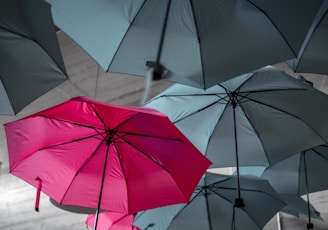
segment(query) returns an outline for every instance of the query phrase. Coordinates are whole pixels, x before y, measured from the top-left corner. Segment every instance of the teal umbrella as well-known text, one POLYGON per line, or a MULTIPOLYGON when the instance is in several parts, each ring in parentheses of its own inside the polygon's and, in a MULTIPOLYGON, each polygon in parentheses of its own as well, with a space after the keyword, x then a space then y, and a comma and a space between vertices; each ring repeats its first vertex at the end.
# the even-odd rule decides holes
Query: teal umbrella
POLYGON ((194 230, 230 229, 243 230, 251 230, 262 229, 265 225, 285 204, 267 181, 260 178, 243 176, 241 190, 245 199, 245 207, 235 207, 234 199, 238 191, 236 185, 237 177, 211 173, 207 173, 200 182, 188 204, 184 204, 172 205, 144 211, 137 214, 132 224, 142 229, 161 230, 179 230, 183 229, 194 230))
POLYGON ((327 44, 328 36, 328 1, 324 0, 315 18, 312 23, 310 28, 303 42, 300 50, 297 55, 297 58, 287 61, 287 63, 295 72, 300 73, 328 74, 328 64, 327 66, 328 58, 328 42, 327 44))
POLYGON ((252 71, 263 66, 280 62, 296 57, 302 42, 322 0, 228 0, 126 0, 122 1, 114 0, 46 0, 51 3, 55 24, 96 60, 104 70, 141 76, 146 76, 148 71, 153 72, 155 78, 159 78, 200 88, 207 88, 243 73, 252 71))
MULTIPOLYGON (((311 213, 310 204, 309 193, 316 192, 328 189, 328 181, 322 178, 323 176, 328 174, 328 145, 320 145, 301 152, 290 157, 268 168, 263 172, 262 177, 266 179, 270 182, 277 192, 284 194, 297 195, 299 196, 306 195, 309 206, 308 207, 308 213, 311 213)), ((311 222, 311 215, 308 215, 308 228, 313 228, 313 224, 311 222)))
POLYGON ((0 92, 0 115, 15 115, 25 107, 43 94, 67 80, 67 76, 63 60, 61 54, 50 9, 50 5, 42 0, 0 0, 0 92))
POLYGON ((314 146, 326 143, 328 139, 328 95, 292 77, 279 69, 272 67, 267 67, 257 71, 239 76, 205 90, 177 84, 169 88, 148 102, 145 106, 156 109, 167 115, 170 119, 212 163, 212 168, 225 167, 236 167, 238 176, 239 166, 270 166, 296 153, 314 146))

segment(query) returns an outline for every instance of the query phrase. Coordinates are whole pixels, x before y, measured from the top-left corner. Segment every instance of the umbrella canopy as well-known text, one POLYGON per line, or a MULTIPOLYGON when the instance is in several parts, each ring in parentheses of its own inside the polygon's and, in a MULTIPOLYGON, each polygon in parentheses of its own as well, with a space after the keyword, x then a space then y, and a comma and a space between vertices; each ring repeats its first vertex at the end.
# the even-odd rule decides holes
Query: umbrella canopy
MULTIPOLYGON (((286 204, 287 205, 283 207, 281 211, 295 216, 298 217, 308 217, 309 211, 311 216, 311 217, 319 219, 321 219, 320 214, 313 206, 313 205, 307 202, 297 194, 282 194, 278 192, 278 193, 286 204)), ((239 171, 241 175, 250 175, 254 176, 261 177, 266 167, 260 166, 242 166, 239 171)), ((237 174, 234 170, 233 175, 237 174)))
MULTIPOLYGON (((99 215, 99 225, 98 229, 101 230, 138 230, 140 229, 132 225, 133 220, 134 218, 134 214, 130 214, 130 215, 120 213, 112 212, 104 212, 99 215)), ((95 214, 91 214, 87 216, 86 222, 87 226, 93 227, 95 219, 95 214)))
POLYGON ((328 189, 328 181, 322 179, 322 175, 328 175, 328 145, 320 145, 322 146, 317 146, 302 152, 294 155, 268 168, 263 172, 262 177, 270 181, 270 182, 277 192, 292 195, 296 194, 300 196, 309 193, 316 192, 328 189))
POLYGON ((321 145, 294 155, 268 168, 263 172, 262 177, 270 181, 273 187, 280 193, 296 195, 300 196, 306 194, 308 206, 308 222, 307 226, 309 230, 314 227, 310 217, 313 217, 310 202, 309 193, 328 189, 328 184, 326 180, 322 180, 322 175, 327 175, 328 171, 327 169, 328 157, 328 145, 321 145))
POLYGON ((156 77, 179 83, 201 88, 207 88, 237 75, 252 71, 263 66, 294 58, 298 52, 302 42, 319 7, 323 0, 296 0, 292 1, 278 0, 220 0, 216 1, 208 0, 129 0, 125 1, 105 0, 48 0, 52 5, 55 24, 75 41, 93 57, 104 69, 110 72, 117 72, 145 76, 149 68, 155 73, 156 77))
POLYGON ((328 38, 328 0, 324 0, 322 4, 320 9, 317 14, 304 40, 301 48, 299 54, 298 52, 297 58, 287 61, 287 63, 295 72, 302 73, 328 74, 328 64, 327 66, 328 59, 327 55, 328 51, 328 43, 326 42, 328 38))
POLYGON ((10 169, 10 173, 37 187, 60 204, 82 206, 130 214, 138 211, 170 204, 188 202, 198 182, 210 163, 184 135, 173 125, 165 115, 152 109, 114 105, 84 97, 77 97, 63 103, 19 120, 4 125, 7 138, 10 169))
POLYGON ((244 177, 242 181, 242 192, 245 199, 245 207, 241 208, 234 207, 234 199, 237 193, 236 180, 238 179, 234 176, 207 173, 204 179, 200 182, 188 204, 174 205, 144 211, 137 214, 133 223, 133 225, 145 230, 147 226, 153 226, 148 229, 157 230, 163 229, 172 230, 191 229, 189 230, 210 229, 239 229, 248 230, 262 229, 267 222, 285 205, 284 203, 266 180, 254 177, 244 177))
POLYGON ((310 215, 313 219, 314 218, 322 220, 321 215, 320 217, 320 212, 316 210, 314 206, 310 203, 308 208, 308 202, 306 201, 302 198, 298 196, 293 195, 281 194, 278 193, 286 204, 287 205, 283 207, 281 211, 295 216, 301 218, 306 218, 310 215))
MULTIPOLYGON (((328 95, 292 77, 281 70, 268 66, 257 71, 239 76, 205 90, 198 89, 183 85, 175 85, 160 94, 144 106, 154 108, 166 114, 178 127, 212 163, 212 167, 227 167, 236 166, 238 179, 239 177, 239 166, 269 166, 280 161, 297 152, 327 142, 328 134, 328 107, 322 105, 328 105, 328 95)), ((239 193, 236 202, 243 206, 242 200, 239 193)))
POLYGON ((256 71, 239 76, 233 79, 204 90, 183 85, 175 84, 149 101, 145 106, 156 109, 168 115, 170 119, 206 157, 212 161, 212 168, 225 167, 235 167, 237 156, 240 166, 270 166, 298 152, 327 142, 328 134, 328 95, 292 77, 279 69, 269 66, 256 71))
POLYGON ((60 50, 50 9, 50 5, 42 0, 35 0, 31 1, 21 0, 0 0, 0 77, 0 115, 15 115, 33 101, 51 89, 55 87, 67 79, 66 71, 60 50))

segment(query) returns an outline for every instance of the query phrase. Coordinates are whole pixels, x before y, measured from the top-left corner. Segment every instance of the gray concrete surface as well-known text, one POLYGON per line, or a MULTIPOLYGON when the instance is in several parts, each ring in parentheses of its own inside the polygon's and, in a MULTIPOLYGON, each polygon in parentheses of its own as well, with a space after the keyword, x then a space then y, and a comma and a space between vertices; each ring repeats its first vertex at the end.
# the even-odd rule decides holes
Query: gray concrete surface
MULTIPOLYGON (((41 97, 23 110, 16 116, 0 116, 1 125, 2 124, 15 120, 67 100, 72 97, 80 95, 84 95, 105 101, 118 104, 127 105, 139 105, 144 89, 144 78, 133 76, 106 73, 83 51, 63 33, 59 32, 58 36, 70 80, 65 82, 41 97)), ((10 174, 8 160, 6 141, 2 125, 0 131, 0 167, 0 230, 70 230, 87 229, 85 224, 86 214, 79 214, 67 212, 57 208, 50 203, 48 196, 41 194, 40 211, 38 213, 34 211, 35 193, 35 188, 21 180, 10 174)), ((294 230, 306 229, 306 219, 301 219, 281 213, 279 215, 280 225, 275 215, 269 223, 265 226, 265 230, 287 229, 294 230)), ((310 195, 312 203, 321 213, 322 218, 328 222, 328 191, 324 191, 310 195)), ((309 80, 313 82, 315 87, 327 93, 328 89, 327 76, 307 75, 303 75, 309 80)), ((153 83, 150 97, 152 97, 172 84, 171 83, 163 81, 153 83)), ((327 223, 323 221, 314 221, 316 230, 328 229, 327 223)), ((283 62, 276 65, 292 74, 292 72, 283 62)), ((322 180, 328 179, 324 174, 322 180)))

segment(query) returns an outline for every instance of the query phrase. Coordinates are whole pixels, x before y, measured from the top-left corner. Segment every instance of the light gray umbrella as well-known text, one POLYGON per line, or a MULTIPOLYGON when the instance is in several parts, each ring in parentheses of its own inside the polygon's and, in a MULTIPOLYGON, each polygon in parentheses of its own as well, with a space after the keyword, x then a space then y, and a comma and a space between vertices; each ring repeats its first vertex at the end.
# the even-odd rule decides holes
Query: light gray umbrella
POLYGON ((328 41, 328 1, 324 0, 304 40, 301 48, 299 54, 298 52, 297 58, 287 61, 287 63, 295 72, 302 73, 328 74, 328 64, 327 66, 328 58, 328 41))
POLYGON ((220 229, 224 230, 228 229, 245 230, 251 230, 262 229, 267 222, 282 208, 285 204, 267 181, 260 178, 252 177, 243 177, 241 188, 245 202, 245 206, 241 208, 235 207, 235 199, 237 192, 237 187, 236 185, 237 177, 217 174, 208 173, 200 182, 188 204, 182 204, 167 206, 140 212, 136 216, 133 224, 141 229, 158 230, 179 230, 184 229, 193 230, 197 230, 201 229, 205 230, 220 229))
POLYGON ((67 79, 66 71, 57 39, 49 4, 41 0, 0 0, 0 92, 0 115, 15 115, 26 106, 45 93, 67 79))
POLYGON ((48 0, 52 5, 55 24, 93 57, 106 71, 145 76, 149 69, 156 72, 156 77, 179 83, 201 88, 207 88, 237 75, 245 73, 269 64, 273 64, 296 57, 301 44, 322 0, 265 0, 171 0, 126 0, 122 1, 112 0, 48 0))
MULTIPOLYGON (((299 196, 306 195, 309 206, 308 207, 308 213, 311 213, 310 206, 309 193, 316 192, 328 189, 328 181, 322 177, 328 174, 328 145, 320 145, 322 146, 317 146, 292 156, 268 168, 263 172, 262 177, 266 179, 270 182, 277 192, 284 194, 297 195, 299 196)), ((308 227, 313 229, 313 225, 311 222, 311 215, 308 215, 308 227)))
POLYGON ((292 77, 279 69, 272 67, 267 67, 257 71, 239 76, 205 90, 177 84, 164 91, 144 106, 156 109, 166 114, 203 154, 212 161, 212 168, 223 167, 237 167, 237 175, 240 166, 270 166, 298 152, 327 142, 328 134, 328 95, 292 77))

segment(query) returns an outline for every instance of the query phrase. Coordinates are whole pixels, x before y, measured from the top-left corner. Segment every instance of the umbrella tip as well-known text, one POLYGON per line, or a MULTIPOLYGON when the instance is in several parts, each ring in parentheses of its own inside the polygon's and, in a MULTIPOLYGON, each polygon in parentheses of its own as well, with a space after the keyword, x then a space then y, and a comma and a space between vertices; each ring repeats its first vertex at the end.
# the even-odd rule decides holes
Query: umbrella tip
POLYGON ((151 223, 147 225, 145 229, 146 230, 150 228, 155 226, 155 224, 153 223, 151 223))
POLYGON ((166 74, 166 70, 164 66, 159 63, 151 61, 147 61, 146 64, 147 67, 149 67, 152 73, 152 79, 155 80, 161 80, 164 75, 166 74))
POLYGON ((314 85, 312 81, 307 80, 304 76, 300 75, 298 76, 298 80, 299 80, 313 87, 313 85, 314 85))
POLYGON ((238 208, 246 207, 245 206, 244 199, 242 198, 236 198, 235 201, 235 205, 234 206, 238 208))
POLYGON ((314 227, 313 223, 308 223, 307 225, 307 229, 313 229, 314 227))

